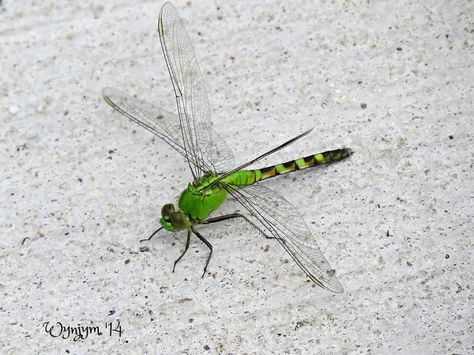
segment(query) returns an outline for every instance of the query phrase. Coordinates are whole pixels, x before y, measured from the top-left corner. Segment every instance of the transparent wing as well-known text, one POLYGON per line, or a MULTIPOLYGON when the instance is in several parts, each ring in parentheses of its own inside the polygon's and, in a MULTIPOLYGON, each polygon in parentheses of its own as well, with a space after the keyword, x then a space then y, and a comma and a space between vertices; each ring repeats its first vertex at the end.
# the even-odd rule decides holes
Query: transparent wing
POLYGON ((180 135, 180 131, 175 128, 176 123, 172 122, 175 116, 171 113, 164 110, 144 101, 129 96, 117 89, 109 87, 102 89, 102 95, 105 101, 113 108, 131 120, 154 134, 171 146, 182 155, 186 156, 182 141, 180 135))
POLYGON ((269 188, 257 185, 252 185, 238 190, 229 185, 224 185, 232 197, 242 205, 245 209, 244 213, 266 236, 276 238, 282 246, 309 278, 319 286, 325 289, 333 292, 340 293, 344 291, 342 286, 335 275, 335 270, 331 268, 328 262, 317 245, 311 232, 295 207, 281 196, 269 188))
POLYGON ((231 150, 224 141, 215 137, 211 128, 210 113, 210 108, 206 91, 201 72, 190 39, 174 6, 167 2, 162 6, 158 22, 158 29, 162 48, 176 97, 180 127, 183 145, 188 161, 192 161, 195 165, 189 164, 194 177, 200 177, 209 171, 224 171, 222 166, 230 166, 233 162, 233 156, 231 150))
MULTIPOLYGON (((197 168, 199 164, 193 160, 194 156, 185 151, 178 119, 177 115, 147 102, 127 95, 119 90, 114 88, 107 87, 102 90, 103 99, 113 108, 139 125, 151 132, 173 148, 184 157, 191 159, 191 164, 197 168)), ((227 152, 218 150, 218 147, 226 147, 225 142, 211 129, 213 138, 217 144, 214 145, 214 150, 207 155, 214 158, 212 168, 217 172, 225 171, 224 169, 229 169, 233 163, 233 156, 227 152)))

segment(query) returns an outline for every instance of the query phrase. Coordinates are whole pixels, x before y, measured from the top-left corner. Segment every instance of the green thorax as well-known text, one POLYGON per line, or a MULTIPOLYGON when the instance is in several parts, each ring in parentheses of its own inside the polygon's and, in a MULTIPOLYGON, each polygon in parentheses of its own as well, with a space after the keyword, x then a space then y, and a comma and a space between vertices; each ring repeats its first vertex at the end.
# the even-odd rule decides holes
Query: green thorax
POLYGON ((217 184, 209 189, 203 190, 203 189, 217 179, 218 175, 214 173, 209 173, 201 178, 195 180, 188 185, 187 189, 182 192, 178 204, 179 208, 185 213, 192 222, 201 221, 207 218, 210 213, 220 207, 225 200, 228 194, 226 190, 217 184))

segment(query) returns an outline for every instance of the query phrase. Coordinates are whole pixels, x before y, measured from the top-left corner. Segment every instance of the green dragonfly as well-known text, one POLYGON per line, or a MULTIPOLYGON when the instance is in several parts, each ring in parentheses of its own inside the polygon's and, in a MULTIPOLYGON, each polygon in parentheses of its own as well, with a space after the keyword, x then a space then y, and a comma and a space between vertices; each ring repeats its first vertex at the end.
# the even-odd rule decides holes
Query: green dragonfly
POLYGON ((246 168, 267 156, 287 146, 308 134, 310 129, 240 166, 235 166, 231 148, 213 131, 210 116, 210 108, 204 83, 190 39, 174 6, 168 2, 162 6, 158 21, 158 31, 162 49, 176 98, 178 114, 173 114, 146 102, 128 96, 117 89, 103 88, 103 98, 113 108, 164 141, 185 158, 194 179, 181 194, 177 205, 170 203, 164 205, 161 210, 160 228, 145 240, 149 240, 163 228, 171 232, 186 231, 187 237, 184 250, 174 264, 173 270, 188 250, 192 233, 210 249, 202 277, 206 274, 213 249, 211 244, 198 230, 198 226, 239 218, 246 220, 266 237, 276 239, 311 280, 319 286, 331 292, 343 292, 343 288, 317 245, 311 232, 295 207, 276 192, 259 184, 263 180, 294 171, 339 161, 351 155, 353 151, 348 148, 338 149, 315 154, 269 167, 251 170, 246 168), (238 202, 241 209, 229 214, 209 217, 230 197, 238 202))

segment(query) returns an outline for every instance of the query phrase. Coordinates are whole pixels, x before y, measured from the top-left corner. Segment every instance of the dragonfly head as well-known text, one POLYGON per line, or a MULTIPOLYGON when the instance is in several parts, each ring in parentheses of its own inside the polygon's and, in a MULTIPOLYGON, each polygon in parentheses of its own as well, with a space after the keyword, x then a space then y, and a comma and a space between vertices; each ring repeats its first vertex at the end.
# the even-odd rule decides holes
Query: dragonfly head
POLYGON ((189 223, 187 218, 181 210, 175 210, 175 206, 172 204, 165 204, 162 208, 161 212, 162 216, 160 223, 165 229, 169 231, 174 232, 185 229, 189 228, 189 223))

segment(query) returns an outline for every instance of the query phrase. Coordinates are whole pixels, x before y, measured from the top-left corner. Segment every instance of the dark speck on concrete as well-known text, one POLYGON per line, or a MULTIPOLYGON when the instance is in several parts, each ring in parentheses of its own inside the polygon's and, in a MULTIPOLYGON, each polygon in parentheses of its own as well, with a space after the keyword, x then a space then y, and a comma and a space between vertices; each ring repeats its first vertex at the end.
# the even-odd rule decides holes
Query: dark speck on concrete
POLYGON ((297 323, 296 321, 295 330, 296 330, 302 327, 303 326, 303 322, 299 321, 297 323))
POLYGON ((211 348, 207 345, 205 345, 204 348, 206 351, 209 351, 210 349, 211 348))
POLYGON ((398 50, 396 51, 402 51, 402 48, 400 47, 395 48, 398 50))
POLYGON ((455 137, 453 135, 449 135, 449 139, 451 140, 455 137))
POLYGON ((361 106, 362 109, 364 109, 368 106, 367 105, 366 103, 362 103, 361 106))

